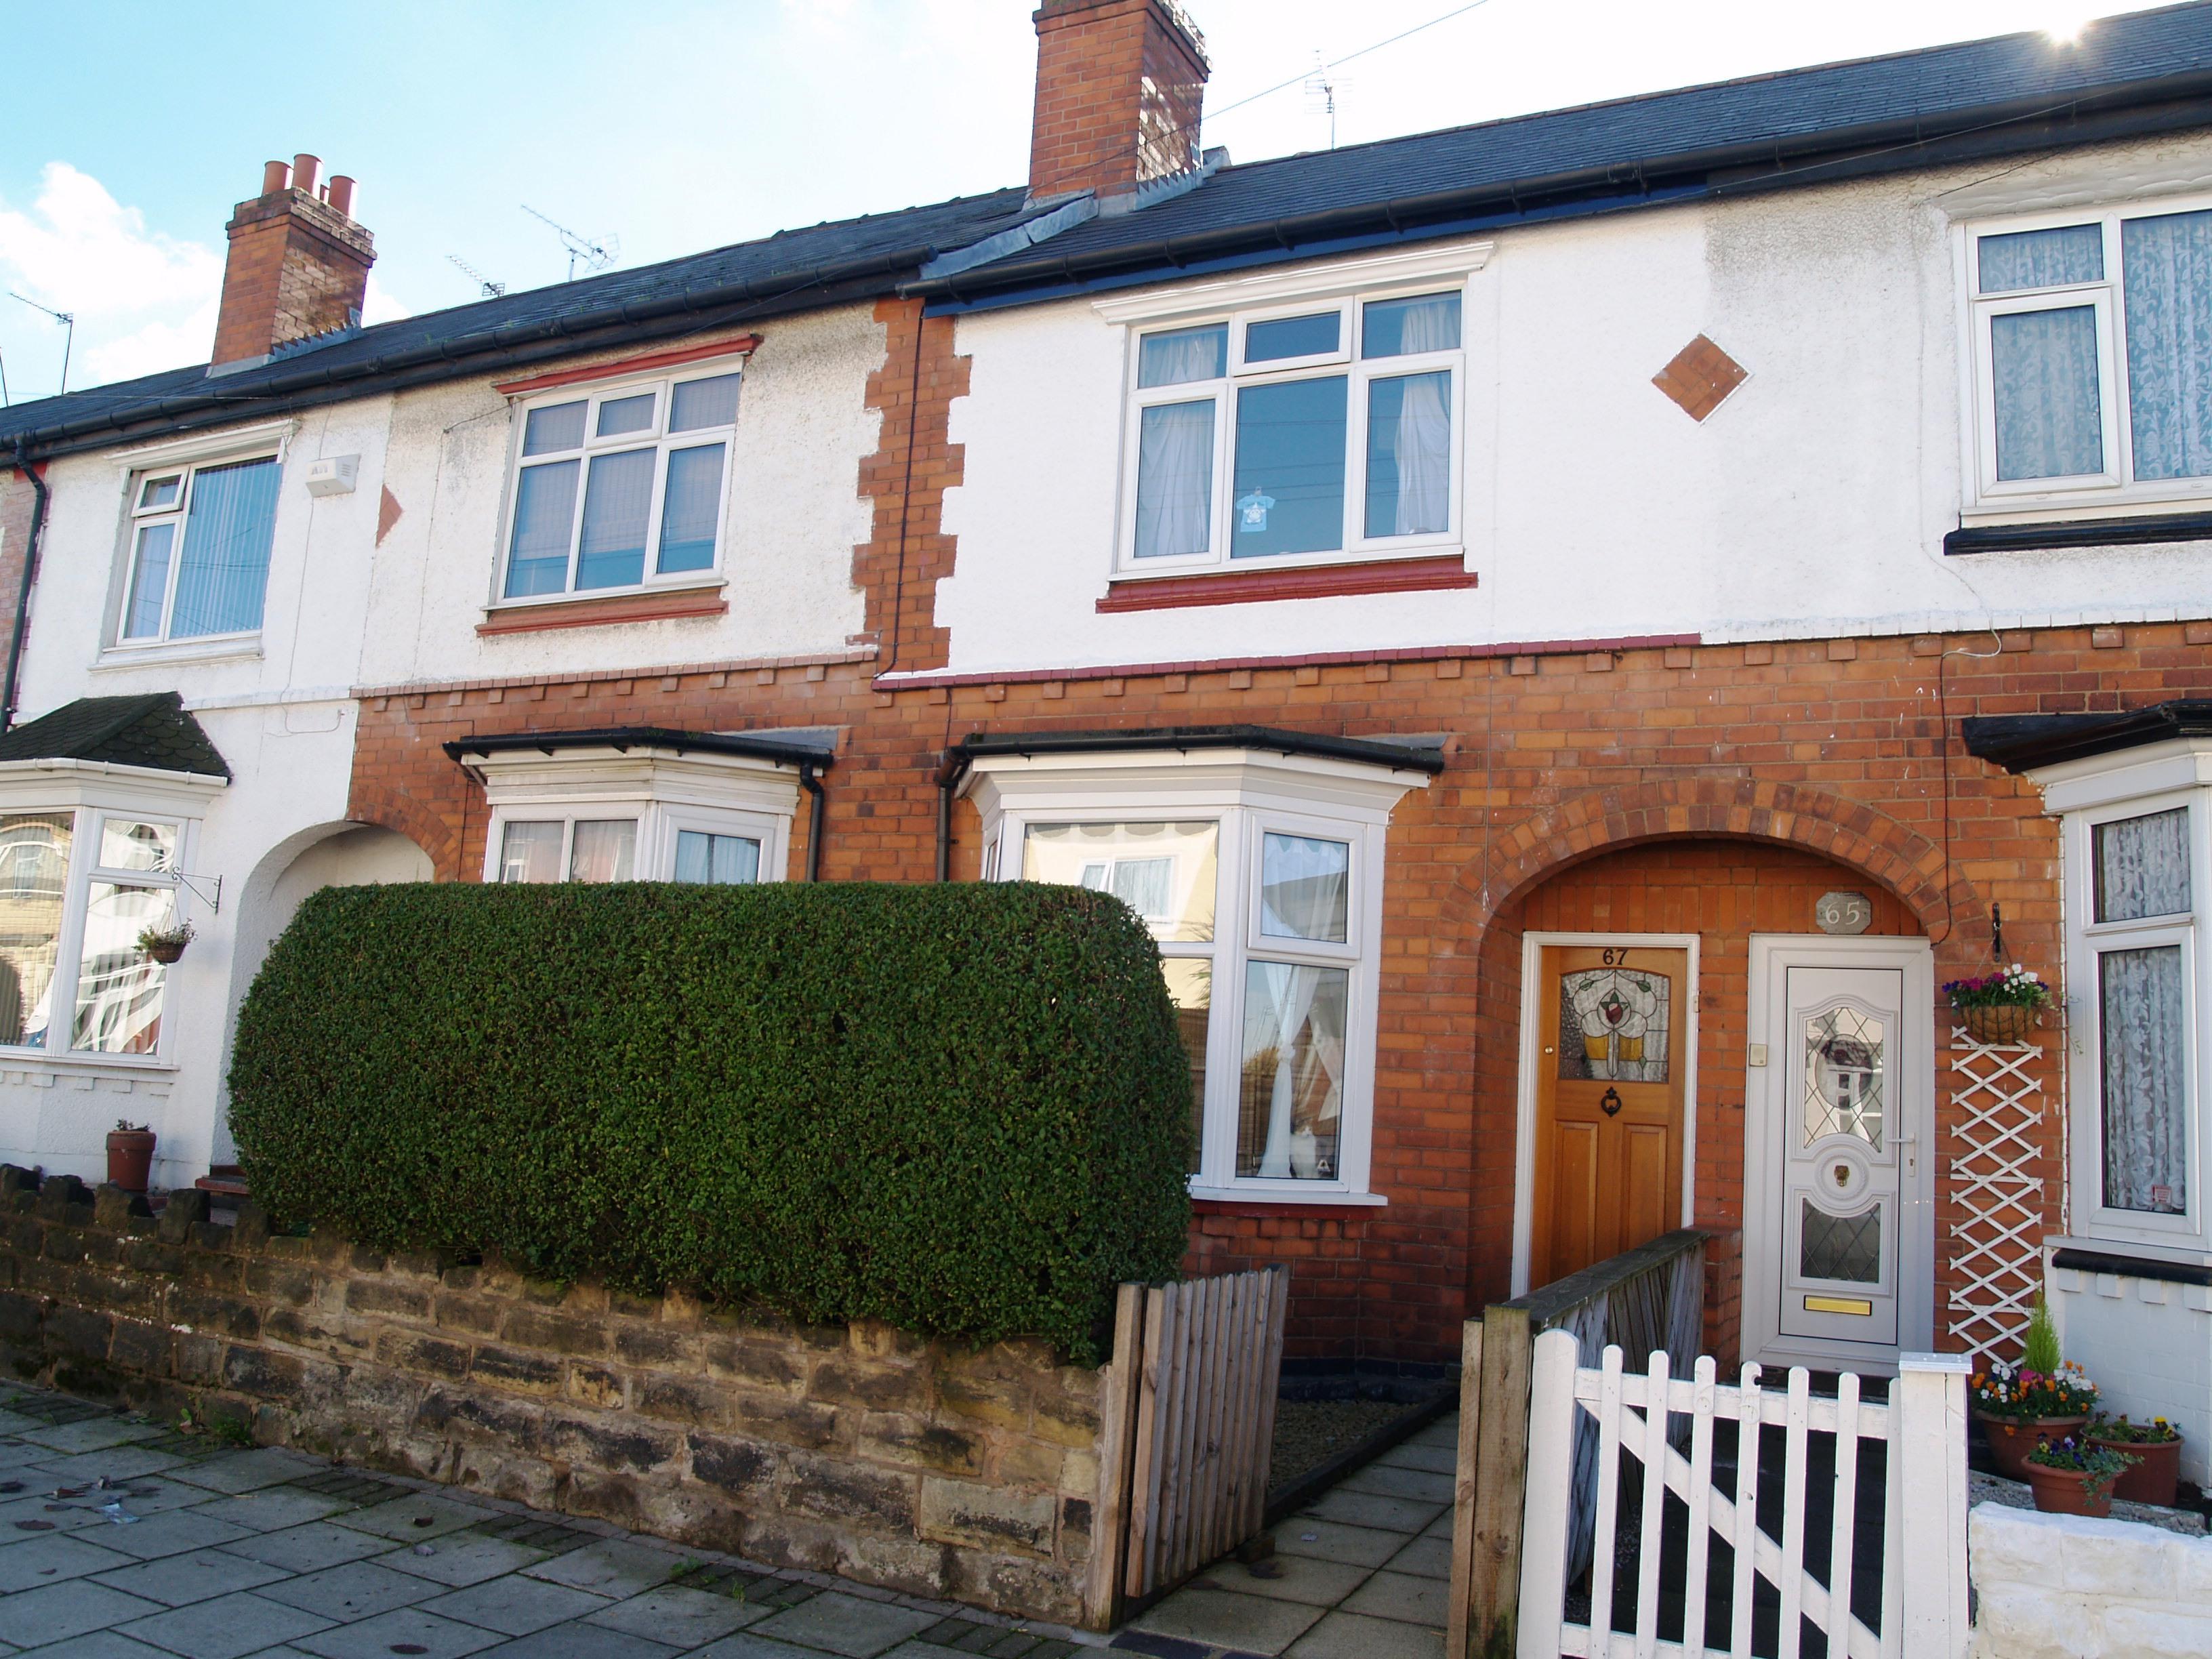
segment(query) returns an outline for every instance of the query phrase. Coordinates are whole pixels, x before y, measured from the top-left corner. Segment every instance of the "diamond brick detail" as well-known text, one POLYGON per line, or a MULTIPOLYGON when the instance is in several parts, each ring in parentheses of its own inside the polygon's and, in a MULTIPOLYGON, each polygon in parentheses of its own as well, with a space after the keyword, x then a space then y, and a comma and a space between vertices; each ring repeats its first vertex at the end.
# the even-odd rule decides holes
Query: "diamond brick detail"
POLYGON ((1712 340, 1700 333, 1669 362, 1652 383, 1690 416, 1702 423, 1747 377, 1747 372, 1712 340))

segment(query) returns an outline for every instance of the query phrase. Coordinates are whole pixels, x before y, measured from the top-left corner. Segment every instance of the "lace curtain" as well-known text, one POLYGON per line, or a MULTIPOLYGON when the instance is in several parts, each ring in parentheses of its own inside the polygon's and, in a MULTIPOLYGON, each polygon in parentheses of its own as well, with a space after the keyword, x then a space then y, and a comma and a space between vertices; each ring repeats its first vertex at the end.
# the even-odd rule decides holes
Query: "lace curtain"
POLYGON ((2212 210, 2126 220, 2122 224, 2130 414, 2135 476, 2142 480, 2212 476, 2212 210))
POLYGON ((2186 1012, 2180 945, 2106 951, 2098 957, 2105 1205, 2120 1210, 2176 1214, 2186 1212, 2187 1120, 2185 1060, 2186 1012))
POLYGON ((2003 481, 2100 474, 2105 469, 2096 319, 2094 307, 2080 306, 1998 314, 1990 319, 1992 371, 1995 392, 1997 477, 2003 481))
MULTIPOLYGON (((1404 535, 1441 532, 1448 529, 1451 431, 1449 374, 1436 373, 1407 377, 1395 383, 1402 389, 1402 399, 1390 442, 1397 477, 1396 499, 1389 528, 1378 528, 1370 512, 1370 533, 1404 535)), ((1401 310, 1401 351, 1407 355, 1454 349, 1459 344, 1459 296, 1441 295, 1406 304, 1401 310)))
POLYGON ((1210 549, 1216 404, 1207 401, 1150 406, 1141 412, 1135 556, 1143 558, 1200 554, 1210 549))
POLYGON ((2094 914, 2098 922, 2128 921, 2185 913, 2192 907, 2186 808, 2179 809, 2099 824, 2094 828, 2094 914))

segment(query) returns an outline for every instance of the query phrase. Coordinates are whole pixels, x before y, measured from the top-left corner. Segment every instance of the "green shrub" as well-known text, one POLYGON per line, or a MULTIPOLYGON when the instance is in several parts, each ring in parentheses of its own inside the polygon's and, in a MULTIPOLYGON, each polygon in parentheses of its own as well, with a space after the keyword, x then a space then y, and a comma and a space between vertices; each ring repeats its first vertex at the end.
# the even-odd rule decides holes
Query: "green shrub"
POLYGON ((406 885, 325 890, 310 897, 270 952, 239 1018, 229 1118, 251 1188, 280 1225, 313 1224, 380 1249, 479 1249, 555 1279, 595 1274, 634 1291, 676 1285, 813 1322, 874 1318, 974 1343, 1031 1334, 1088 1360, 1117 1281, 1173 1277, 1188 1224, 1188 1073, 1152 943, 1132 912, 1107 895, 1030 884, 624 885, 406 885))

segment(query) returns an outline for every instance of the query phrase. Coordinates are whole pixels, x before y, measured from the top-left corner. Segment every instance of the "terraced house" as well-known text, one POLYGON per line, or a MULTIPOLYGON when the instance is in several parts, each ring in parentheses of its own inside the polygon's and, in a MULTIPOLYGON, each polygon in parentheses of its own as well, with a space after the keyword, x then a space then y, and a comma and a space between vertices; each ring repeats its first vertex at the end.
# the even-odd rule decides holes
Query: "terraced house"
POLYGON ((1048 880, 1112 890, 1152 924, 1191 1056, 1194 1259, 1291 1265, 1294 1356, 1440 1366, 1467 1312, 1686 1223, 1710 1229, 1707 1352, 1881 1371, 1903 1348, 2007 1348, 2043 1285, 2115 1409, 2159 1410, 2212 1443, 2212 4, 2106 19, 2073 45, 2021 34, 1240 166, 1197 143, 1206 52, 1172 0, 1043 0, 1029 181, 365 330, 355 314, 374 249, 345 180, 276 162, 237 216, 214 362, 0 416, 0 584, 21 593, 0 750, 3 1156, 90 1174, 118 1115, 158 1129, 157 1181, 183 1184, 229 1164, 222 1086, 229 1022, 263 952, 306 891, 368 880, 1048 880), (2063 1012, 2011 1046, 1969 1040, 1937 987, 2016 960, 2063 988, 2063 1012), (199 935, 173 968, 136 951, 140 927, 176 915, 199 935))

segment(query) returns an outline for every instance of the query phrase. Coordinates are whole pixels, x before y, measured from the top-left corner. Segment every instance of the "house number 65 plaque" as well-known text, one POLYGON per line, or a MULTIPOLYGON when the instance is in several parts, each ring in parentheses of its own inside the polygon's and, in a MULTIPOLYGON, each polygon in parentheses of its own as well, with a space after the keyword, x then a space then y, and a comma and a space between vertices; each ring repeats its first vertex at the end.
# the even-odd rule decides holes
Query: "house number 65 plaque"
POLYGON ((1814 912, 1815 925, 1825 933, 1834 935, 1854 935, 1863 933, 1872 923, 1872 904, 1868 896, 1861 892, 1839 890, 1825 893, 1816 902, 1814 912))

